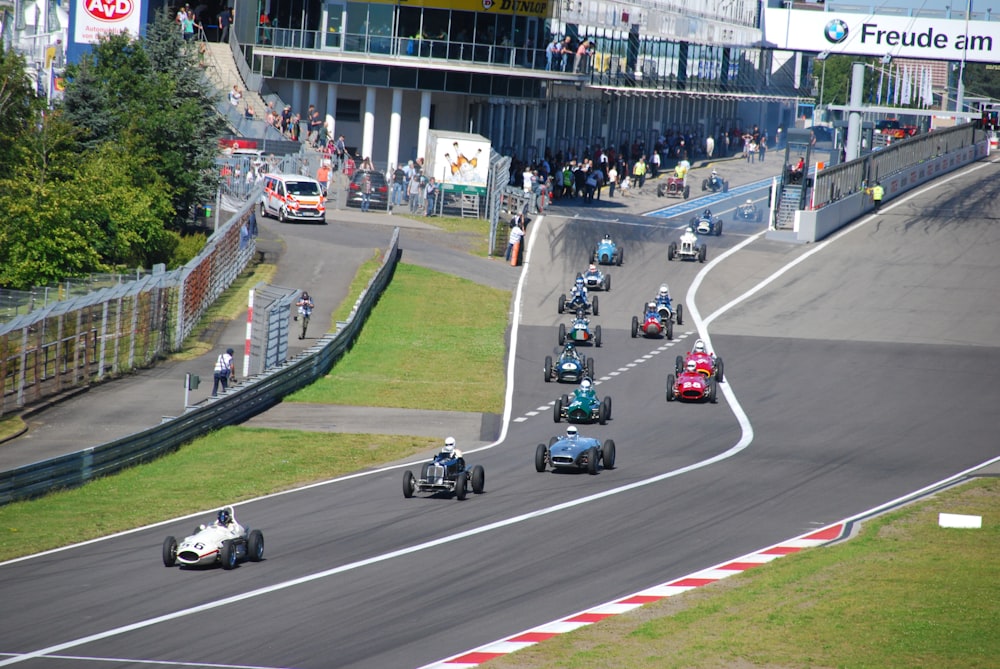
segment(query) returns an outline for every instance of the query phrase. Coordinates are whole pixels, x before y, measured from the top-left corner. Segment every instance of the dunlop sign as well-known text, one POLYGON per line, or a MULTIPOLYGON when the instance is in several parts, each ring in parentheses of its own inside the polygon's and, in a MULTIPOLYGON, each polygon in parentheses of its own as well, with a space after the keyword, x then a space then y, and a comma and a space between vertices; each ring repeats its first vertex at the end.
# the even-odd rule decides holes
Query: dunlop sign
POLYGON ((952 20, 838 12, 773 9, 764 9, 763 40, 781 50, 846 54, 879 57, 889 56, 904 58, 1000 63, 1000 22, 952 20))

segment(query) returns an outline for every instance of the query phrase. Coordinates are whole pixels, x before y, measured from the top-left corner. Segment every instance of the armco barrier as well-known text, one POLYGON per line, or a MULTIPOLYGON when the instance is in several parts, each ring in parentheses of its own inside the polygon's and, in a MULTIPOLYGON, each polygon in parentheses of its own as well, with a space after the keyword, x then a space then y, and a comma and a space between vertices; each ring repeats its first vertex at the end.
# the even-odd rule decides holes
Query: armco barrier
POLYGON ((117 440, 69 454, 0 473, 0 504, 38 496, 57 489, 79 486, 89 481, 159 457, 202 435, 219 428, 240 423, 278 403, 282 398, 326 375, 339 358, 353 345, 374 305, 391 280, 399 256, 397 228, 383 257, 381 267, 358 299, 347 321, 334 333, 329 333, 307 350, 282 366, 250 378, 246 382, 199 407, 161 424, 117 440))

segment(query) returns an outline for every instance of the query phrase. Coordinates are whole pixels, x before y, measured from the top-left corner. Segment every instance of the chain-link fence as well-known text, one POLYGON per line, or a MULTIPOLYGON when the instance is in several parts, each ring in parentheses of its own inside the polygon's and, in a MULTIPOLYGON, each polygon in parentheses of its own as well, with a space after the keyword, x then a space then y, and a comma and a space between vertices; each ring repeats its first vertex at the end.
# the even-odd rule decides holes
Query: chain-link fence
POLYGON ((256 222, 253 211, 256 192, 251 192, 241 208, 212 235, 199 255, 180 269, 169 272, 160 269, 135 280, 116 283, 76 297, 46 303, 14 316, 0 327, 0 416, 82 386, 138 368, 151 366, 164 353, 179 349, 204 312, 246 267, 255 254, 256 222))

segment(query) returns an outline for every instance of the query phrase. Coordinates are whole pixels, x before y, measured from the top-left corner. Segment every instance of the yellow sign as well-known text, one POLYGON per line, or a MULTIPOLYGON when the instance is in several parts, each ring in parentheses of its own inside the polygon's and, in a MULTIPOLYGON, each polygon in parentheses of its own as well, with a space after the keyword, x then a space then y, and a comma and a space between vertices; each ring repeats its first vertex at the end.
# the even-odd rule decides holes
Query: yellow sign
POLYGON ((372 4, 390 4, 403 7, 419 7, 431 9, 443 9, 457 11, 472 11, 506 15, 529 16, 544 18, 549 18, 550 0, 371 0, 372 4))
POLYGON ((45 53, 45 69, 51 69, 54 60, 56 56, 56 46, 47 46, 45 53))

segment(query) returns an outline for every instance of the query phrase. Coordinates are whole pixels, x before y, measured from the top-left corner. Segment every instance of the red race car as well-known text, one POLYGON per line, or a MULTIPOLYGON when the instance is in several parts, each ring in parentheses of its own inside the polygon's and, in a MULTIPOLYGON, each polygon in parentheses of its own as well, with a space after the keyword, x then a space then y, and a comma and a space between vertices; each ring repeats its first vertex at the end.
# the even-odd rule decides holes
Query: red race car
POLYGON ((666 383, 666 401, 671 402, 676 400, 693 401, 700 401, 707 400, 712 403, 717 403, 718 397, 718 385, 717 381, 698 372, 694 361, 690 361, 679 375, 669 374, 666 383))
POLYGON ((722 359, 707 350, 703 341, 699 339, 695 343, 694 348, 684 356, 678 355, 675 361, 675 371, 678 376, 685 370, 687 363, 693 361, 696 366, 696 371, 706 377, 714 377, 717 382, 722 382, 724 378, 724 369, 722 359))
POLYGON ((655 303, 650 302, 647 306, 642 318, 633 315, 631 327, 631 337, 635 339, 640 333, 647 337, 656 337, 665 336, 668 340, 672 340, 673 336, 673 322, 671 318, 664 319, 657 310, 655 303))

